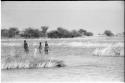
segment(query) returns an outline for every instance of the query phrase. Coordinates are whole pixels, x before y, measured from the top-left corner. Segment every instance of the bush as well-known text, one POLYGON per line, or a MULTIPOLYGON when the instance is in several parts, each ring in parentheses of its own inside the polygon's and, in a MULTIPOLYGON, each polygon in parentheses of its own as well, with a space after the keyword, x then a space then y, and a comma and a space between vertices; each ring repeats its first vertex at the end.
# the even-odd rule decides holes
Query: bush
POLYGON ((32 27, 27 28, 23 31, 19 31, 18 29, 13 27, 8 30, 9 29, 2 29, 1 32, 2 37, 12 37, 10 38, 18 36, 16 37, 34 38, 44 37, 55 38, 67 38, 78 37, 84 35, 88 36, 92 36, 94 34, 91 32, 87 32, 87 31, 83 29, 79 29, 78 31, 76 30, 68 31, 68 30, 61 27, 58 27, 57 30, 52 30, 54 31, 47 32, 48 28, 48 26, 41 26, 41 31, 37 29, 33 29, 32 27))
POLYGON ((9 37, 9 32, 8 34, 9 30, 7 29, 2 29, 1 32, 1 36, 4 37, 9 37))
POLYGON ((12 27, 9 29, 2 29, 1 32, 1 36, 4 37, 10 37, 11 38, 17 36, 15 35, 19 35, 19 31, 16 27, 12 27))
POLYGON ((51 38, 60 38, 61 37, 60 33, 57 32, 59 31, 54 30, 49 32, 48 33, 48 37, 51 38))
POLYGON ((78 37, 82 35, 78 32, 79 31, 74 30, 71 31, 71 36, 74 37, 78 37))
POLYGON ((28 28, 23 31, 25 32, 21 34, 21 36, 27 38, 32 38, 30 37, 36 38, 40 37, 40 31, 37 29, 28 28))
POLYGON ((67 30, 60 27, 59 28, 58 26, 57 31, 59 34, 59 38, 67 38, 71 37, 71 33, 67 30))
POLYGON ((51 38, 68 38, 72 37, 72 33, 67 30, 60 27, 58 28, 56 29, 58 30, 55 30, 48 32, 48 37, 51 38))
POLYGON ((83 29, 81 29, 77 32, 79 32, 81 36, 86 34, 87 31, 83 29))
POLYGON ((84 35, 89 36, 93 36, 93 33, 91 32, 86 32, 86 34, 84 35))
POLYGON ((41 26, 42 31, 40 32, 40 36, 43 37, 47 37, 47 34, 48 26, 41 26))
POLYGON ((106 36, 114 36, 114 34, 109 30, 105 30, 104 33, 106 36))
POLYGON ((8 32, 9 36, 10 37, 14 37, 19 34, 19 30, 17 28, 11 27, 13 28, 10 28, 8 32))

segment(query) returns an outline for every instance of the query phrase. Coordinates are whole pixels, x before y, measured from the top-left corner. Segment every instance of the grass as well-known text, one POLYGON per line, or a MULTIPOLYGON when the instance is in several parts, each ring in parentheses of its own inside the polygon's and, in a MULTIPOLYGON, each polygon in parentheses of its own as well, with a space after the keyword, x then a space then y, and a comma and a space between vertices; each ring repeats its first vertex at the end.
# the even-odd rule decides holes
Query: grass
POLYGON ((101 48, 97 48, 93 51, 93 55, 102 56, 124 56, 124 47, 123 43, 117 43, 112 45, 108 45, 105 47, 101 48))
POLYGON ((24 53, 23 55, 16 54, 16 51, 13 50, 9 55, 3 56, 2 57, 2 62, 1 66, 2 64, 2 69, 10 69, 17 68, 15 69, 22 68, 33 68, 44 67, 42 68, 49 67, 60 67, 64 66, 63 62, 58 60, 52 60, 52 59, 48 57, 44 57, 48 55, 40 56, 41 55, 37 52, 34 54, 29 53, 29 54, 24 53))

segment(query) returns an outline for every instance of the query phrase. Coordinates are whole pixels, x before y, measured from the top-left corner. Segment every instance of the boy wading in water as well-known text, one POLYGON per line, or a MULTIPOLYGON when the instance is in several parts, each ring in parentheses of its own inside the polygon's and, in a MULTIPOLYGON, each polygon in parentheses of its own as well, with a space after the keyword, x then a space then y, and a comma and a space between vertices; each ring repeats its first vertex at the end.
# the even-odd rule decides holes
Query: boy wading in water
POLYGON ((27 53, 29 53, 29 50, 28 45, 25 39, 24 41, 24 51, 27 53))
POLYGON ((44 69, 47 63, 48 56, 45 55, 47 55, 48 55, 48 51, 49 47, 47 41, 45 41, 45 48, 44 46, 45 57, 45 62, 44 69))
POLYGON ((45 45, 44 49, 45 55, 49 53, 48 52, 49 47, 47 41, 45 41, 45 45))
POLYGON ((42 46, 40 41, 39 46, 39 52, 41 55, 42 51, 42 46))

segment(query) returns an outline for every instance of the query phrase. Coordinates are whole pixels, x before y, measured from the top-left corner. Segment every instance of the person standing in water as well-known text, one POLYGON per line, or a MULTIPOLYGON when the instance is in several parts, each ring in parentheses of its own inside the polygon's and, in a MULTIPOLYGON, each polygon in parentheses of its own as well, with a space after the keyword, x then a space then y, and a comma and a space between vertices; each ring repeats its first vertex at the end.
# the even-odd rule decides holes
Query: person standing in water
POLYGON ((39 46, 39 52, 41 55, 42 51, 42 46, 40 41, 39 46))
POLYGON ((44 50, 45 54, 44 59, 45 57, 45 62, 44 69, 46 65, 47 64, 48 56, 45 55, 48 55, 48 49, 49 47, 47 41, 45 41, 45 45, 44 50))
POLYGON ((47 41, 45 41, 45 45, 44 50, 45 54, 48 54, 48 51, 49 47, 47 41))
POLYGON ((24 51, 27 53, 29 53, 29 50, 28 45, 25 39, 24 41, 24 51))

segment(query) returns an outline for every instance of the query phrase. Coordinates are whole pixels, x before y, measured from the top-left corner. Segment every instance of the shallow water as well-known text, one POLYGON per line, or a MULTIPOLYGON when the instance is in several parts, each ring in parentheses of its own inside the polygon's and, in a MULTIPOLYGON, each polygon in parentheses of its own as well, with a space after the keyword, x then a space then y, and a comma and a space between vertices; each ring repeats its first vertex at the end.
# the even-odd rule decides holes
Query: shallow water
MULTIPOLYGON (((66 67, 56 68, 45 68, 27 69, 18 69, 2 70, 1 73, 1 82, 6 82, 4 83, 11 82, 26 82, 26 81, 30 82, 53 81, 93 81, 124 81, 124 57, 116 57, 96 56, 92 56, 92 53, 95 48, 74 47, 68 47, 61 45, 50 45, 49 53, 49 57, 52 58, 60 60, 63 60, 66 65, 66 67)), ((2 56, 10 54, 10 51, 15 49, 15 52, 18 54, 23 54, 23 40, 21 41, 2 41, 2 43, 9 43, 11 44, 13 42, 22 44, 22 46, 12 46, 2 45, 1 48, 1 54, 2 56)), ((48 42, 56 43, 65 42, 80 41, 81 43, 81 40, 53 40, 48 42)), ((35 47, 36 48, 38 47, 36 46, 31 44, 35 43, 33 42, 38 43, 38 41, 34 41, 36 40, 27 42, 31 43, 30 50, 32 55, 35 47)), ((82 42, 87 42, 84 40, 82 40, 82 42)), ((104 42, 108 43, 110 42, 105 41, 104 42)), ((110 44, 112 41, 111 39, 110 44)), ((100 42, 99 40, 98 42, 100 42)), ((100 41, 102 42, 104 41, 100 41)))
POLYGON ((58 68, 46 68, 28 69, 22 69, 16 70, 18 69, 3 70, 1 71, 2 75, 2 79, 1 77, 2 82, 14 82, 33 81, 31 82, 40 81, 123 81, 124 77, 123 78, 124 68, 123 57, 105 57, 89 56, 91 57, 76 56, 70 55, 72 56, 64 56, 56 57, 57 59, 64 60, 64 61, 67 66, 66 67, 58 68))

